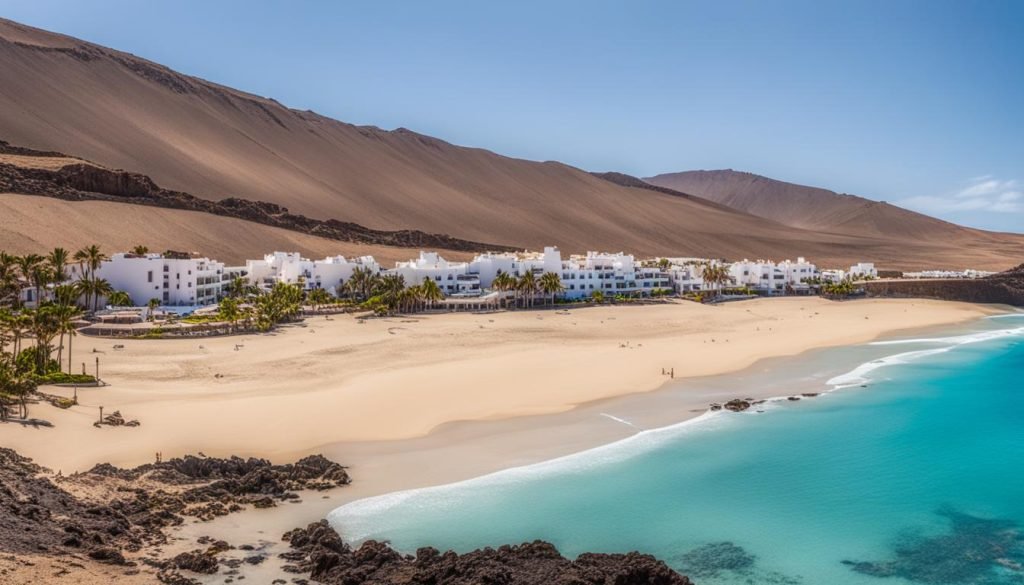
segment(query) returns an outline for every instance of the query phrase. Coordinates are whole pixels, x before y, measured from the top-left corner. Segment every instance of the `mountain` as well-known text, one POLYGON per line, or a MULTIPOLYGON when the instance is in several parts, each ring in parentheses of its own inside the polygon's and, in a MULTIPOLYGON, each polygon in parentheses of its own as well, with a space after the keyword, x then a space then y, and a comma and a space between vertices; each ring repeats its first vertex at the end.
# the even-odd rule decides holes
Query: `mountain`
POLYGON ((896 234, 911 238, 927 240, 945 238, 976 237, 988 233, 967 228, 889 204, 853 195, 835 193, 825 189, 794 184, 749 173, 730 170, 701 170, 662 174, 644 180, 656 186, 683 191, 729 207, 794 227, 854 235, 866 235, 884 237, 896 234))
MULTIPOLYGON (((793 226, 700 198, 685 189, 653 189, 638 179, 617 175, 597 176, 564 164, 513 159, 481 149, 462 147, 405 129, 390 130, 347 124, 312 112, 290 109, 275 101, 200 79, 123 52, 0 19, 0 140, 32 149, 65 153, 111 169, 146 175, 161 188, 212 201, 233 200, 257 201, 282 206, 282 212, 317 220, 356 224, 377 231, 410 230, 499 246, 534 248, 552 243, 571 253, 594 249, 631 251, 640 255, 685 255, 733 258, 807 256, 825 265, 845 265, 858 260, 875 260, 885 267, 910 269, 936 266, 1005 268, 1017 264, 1024 253, 1024 240, 972 231, 963 241, 984 242, 977 247, 942 238, 911 239, 905 232, 855 232, 793 226)), ((94 202, 73 202, 66 205, 78 209, 83 218, 96 211, 94 202)), ((173 240, 175 233, 153 235, 173 240)))

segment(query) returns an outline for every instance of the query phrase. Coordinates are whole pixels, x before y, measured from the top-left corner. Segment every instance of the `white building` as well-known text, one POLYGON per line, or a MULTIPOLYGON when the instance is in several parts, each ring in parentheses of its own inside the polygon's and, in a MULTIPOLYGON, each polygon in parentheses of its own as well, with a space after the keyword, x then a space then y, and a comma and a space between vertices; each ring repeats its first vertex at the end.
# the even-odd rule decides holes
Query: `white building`
POLYGON ((395 268, 386 272, 402 275, 406 286, 416 286, 429 279, 435 281, 439 289, 447 296, 477 296, 481 294, 481 279, 479 274, 471 273, 467 262, 449 262, 434 252, 420 252, 419 258, 413 260, 396 263, 395 268))
MULTIPOLYGON (((146 305, 151 299, 157 299, 162 306, 197 306, 215 304, 223 296, 228 280, 223 263, 182 253, 168 252, 164 254, 151 253, 142 255, 119 253, 102 262, 97 271, 97 277, 107 280, 114 290, 126 292, 136 306, 146 305)), ((73 277, 81 277, 75 269, 73 277)))
POLYGON ((810 285, 805 282, 818 276, 817 267, 800 256, 795 262, 788 260, 777 263, 766 260, 751 261, 746 259, 731 264, 729 268, 730 275, 737 286, 745 286, 766 294, 784 294, 788 291, 801 292, 810 290, 810 285))
POLYGON ((569 299, 577 299, 589 297, 597 290, 608 296, 621 295, 648 295, 659 289, 673 289, 669 275, 656 266, 643 266, 630 254, 589 252, 584 256, 573 255, 564 260, 558 248, 549 246, 541 253, 490 253, 478 255, 469 264, 469 273, 478 275, 482 287, 489 288, 499 272, 506 273, 518 278, 530 270, 538 277, 549 272, 558 274, 564 289, 562 296, 569 299))
POLYGON ((247 260, 245 268, 246 278, 253 284, 266 291, 277 282, 292 284, 302 283, 306 290, 322 288, 338 297, 344 283, 349 279, 356 268, 364 268, 376 273, 381 269, 371 255, 347 260, 344 256, 336 256, 314 261, 303 257, 298 253, 289 253, 276 251, 258 260, 247 260))
POLYGON ((878 278, 878 273, 873 263, 863 262, 858 263, 858 264, 851 266, 848 273, 850 277, 854 279, 861 278, 878 278))
POLYGON ((839 269, 827 269, 820 272, 820 277, 823 282, 834 283, 838 283, 846 279, 847 275, 846 271, 839 269))
POLYGON ((914 279, 974 279, 983 278, 995 274, 994 272, 974 270, 973 268, 961 271, 949 270, 926 270, 918 272, 907 272, 903 273, 903 278, 914 279))

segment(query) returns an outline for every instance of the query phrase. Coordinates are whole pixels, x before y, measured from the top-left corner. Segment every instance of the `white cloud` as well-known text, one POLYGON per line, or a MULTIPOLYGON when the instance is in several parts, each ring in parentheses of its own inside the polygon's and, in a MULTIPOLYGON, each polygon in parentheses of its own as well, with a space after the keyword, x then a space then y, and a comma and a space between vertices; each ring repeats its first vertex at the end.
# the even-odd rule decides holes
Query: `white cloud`
POLYGON ((1024 193, 1020 189, 1021 183, 1016 180, 1002 180, 986 174, 969 180, 965 186, 945 196, 935 196, 929 195, 912 197, 899 202, 902 206, 926 213, 937 214, 956 212, 1024 213, 1024 193))

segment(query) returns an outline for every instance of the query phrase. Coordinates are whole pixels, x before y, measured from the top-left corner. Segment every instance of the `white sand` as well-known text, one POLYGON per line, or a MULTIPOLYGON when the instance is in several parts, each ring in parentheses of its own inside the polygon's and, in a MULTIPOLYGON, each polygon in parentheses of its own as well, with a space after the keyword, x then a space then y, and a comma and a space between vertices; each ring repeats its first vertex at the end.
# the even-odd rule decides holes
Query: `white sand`
POLYGON ((893 331, 960 322, 995 312, 999 308, 959 303, 915 300, 871 300, 837 303, 814 298, 785 298, 707 306, 681 301, 661 305, 586 308, 569 310, 435 315, 359 321, 349 316, 316 319, 266 335, 178 340, 113 340, 78 337, 74 344, 76 364, 101 359, 101 376, 110 387, 79 390, 80 405, 64 411, 44 404, 33 407, 32 416, 52 421, 52 429, 0 424, 0 443, 66 474, 106 461, 123 466, 150 462, 158 450, 166 457, 199 452, 212 456, 255 455, 282 461, 320 450, 334 443, 391 440, 423 436, 439 425, 454 421, 505 419, 522 415, 561 412, 590 401, 657 388, 668 380, 661 368, 675 368, 676 377, 718 374, 742 369, 762 358, 797 354, 813 348, 864 342, 893 331), (138 428, 93 428, 100 405, 142 422, 138 428))

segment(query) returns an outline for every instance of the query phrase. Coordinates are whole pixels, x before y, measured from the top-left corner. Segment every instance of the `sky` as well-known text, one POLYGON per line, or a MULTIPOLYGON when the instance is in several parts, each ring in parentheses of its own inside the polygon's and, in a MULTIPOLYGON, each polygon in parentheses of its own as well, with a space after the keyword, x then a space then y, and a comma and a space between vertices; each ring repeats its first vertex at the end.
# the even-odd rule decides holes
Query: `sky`
POLYGON ((616 170, 639 176, 686 170, 730 168, 887 201, 960 223, 990 229, 1024 232, 1024 0, 836 1, 545 1, 317 2, 0 0, 0 16, 127 51, 191 74, 356 124, 409 128, 459 144, 535 160, 558 160, 592 171, 616 170))

